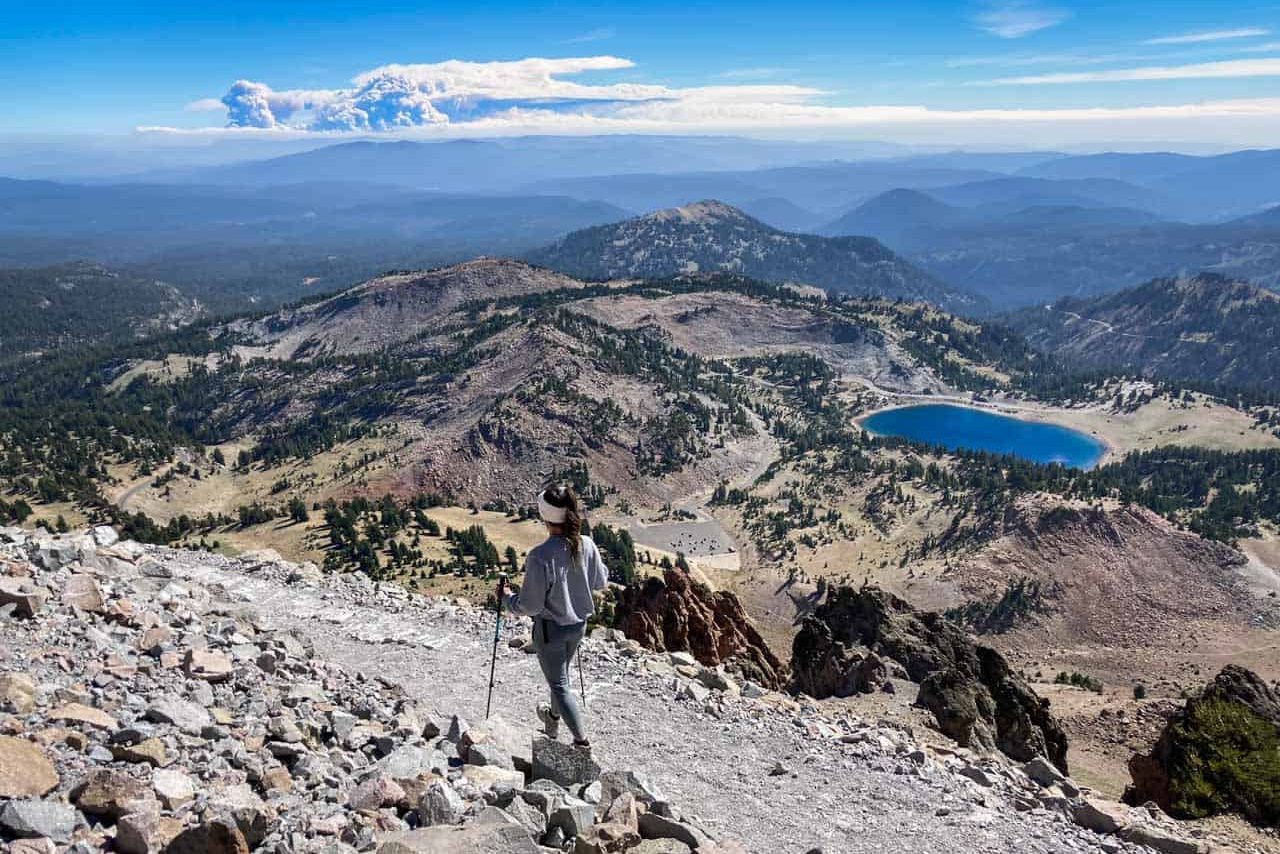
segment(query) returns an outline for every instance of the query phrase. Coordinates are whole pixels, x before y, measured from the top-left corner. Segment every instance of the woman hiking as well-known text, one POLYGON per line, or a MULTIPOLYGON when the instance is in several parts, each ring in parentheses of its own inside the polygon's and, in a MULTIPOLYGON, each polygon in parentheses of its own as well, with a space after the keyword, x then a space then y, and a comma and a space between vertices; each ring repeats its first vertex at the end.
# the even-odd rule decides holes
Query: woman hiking
POLYGON ((512 612, 529 616, 533 621, 533 645, 550 690, 550 703, 538 705, 537 713, 549 738, 557 738, 561 719, 567 724, 576 747, 590 749, 590 744, 584 722, 570 686, 570 664, 584 636, 587 620, 594 612, 592 591, 604 588, 608 582, 607 571, 593 539, 582 534, 583 522, 579 500, 571 486, 559 485, 546 488, 538 497, 538 511, 549 533, 547 539, 528 553, 524 566, 524 578, 519 591, 511 594, 506 603, 512 612))

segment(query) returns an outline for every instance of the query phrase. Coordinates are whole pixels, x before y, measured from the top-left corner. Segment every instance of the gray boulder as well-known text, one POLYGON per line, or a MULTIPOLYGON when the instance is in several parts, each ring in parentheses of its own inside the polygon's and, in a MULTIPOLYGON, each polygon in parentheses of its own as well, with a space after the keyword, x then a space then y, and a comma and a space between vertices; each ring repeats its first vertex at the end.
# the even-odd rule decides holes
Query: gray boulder
POLYGON ((510 824, 473 824, 464 826, 430 827, 408 832, 388 834, 377 847, 377 854, 541 854, 541 849, 523 827, 510 824))
POLYGON ((543 737, 536 737, 533 742, 532 779, 547 779, 567 788, 571 788, 592 782, 600 777, 601 770, 599 766, 592 758, 590 752, 543 737))
POLYGON ((641 836, 646 839, 673 839, 683 843, 691 848, 697 848, 711 845, 712 841, 706 834, 691 825, 651 812, 647 812, 639 816, 639 828, 641 836))
POLYGON ((449 783, 443 780, 435 780, 429 784, 418 807, 418 818, 421 823, 428 826, 457 824, 461 819, 467 805, 449 783))
POLYGON ((75 829, 83 821, 79 811, 70 805, 59 801, 33 800, 14 800, 6 803, 0 811, 0 825, 10 835, 22 838, 47 838, 59 843, 67 843, 75 829))

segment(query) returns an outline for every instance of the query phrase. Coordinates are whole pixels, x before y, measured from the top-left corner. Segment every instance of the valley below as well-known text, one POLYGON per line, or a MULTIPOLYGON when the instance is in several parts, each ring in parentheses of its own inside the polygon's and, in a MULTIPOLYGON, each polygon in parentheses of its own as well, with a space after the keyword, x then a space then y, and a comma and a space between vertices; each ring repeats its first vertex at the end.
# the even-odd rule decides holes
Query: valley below
MULTIPOLYGON (((965 627, 1003 655, 1049 703, 1069 734, 1076 777, 1099 793, 1118 799, 1129 782, 1128 757, 1150 749, 1167 716, 1226 664, 1240 664, 1269 680, 1280 679, 1280 509, 1276 504, 1280 433, 1273 401, 1139 376, 1071 373, 1006 329, 899 299, 826 295, 727 274, 590 282, 515 261, 481 259, 433 271, 388 273, 347 291, 257 316, 195 326, 31 371, 9 392, 1 510, 54 529, 108 520, 134 538, 254 560, 303 562, 483 605, 499 570, 513 573, 546 532, 530 508, 543 483, 567 481, 584 497, 591 529, 619 586, 681 568, 711 589, 735 594, 773 653, 787 661, 798 629, 836 586, 876 586, 965 627), (946 449, 864 430, 867 417, 929 404, 1061 430, 1093 448, 1082 468, 1036 463, 1019 450, 946 449)), ((840 701, 877 709, 875 697, 840 701)))

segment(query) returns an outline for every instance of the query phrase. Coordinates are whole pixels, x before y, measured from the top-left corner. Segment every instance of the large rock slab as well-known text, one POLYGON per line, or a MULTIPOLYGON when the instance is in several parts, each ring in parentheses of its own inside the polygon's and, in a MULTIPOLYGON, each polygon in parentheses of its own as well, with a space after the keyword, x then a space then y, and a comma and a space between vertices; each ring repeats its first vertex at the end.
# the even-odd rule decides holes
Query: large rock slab
POLYGON ((376 849, 379 854, 540 854, 541 850, 525 828, 512 824, 479 824, 464 826, 430 827, 413 831, 391 834, 385 837, 376 849))
POLYGON ((49 712, 49 719, 56 722, 76 723, 103 730, 116 730, 119 725, 118 721, 112 716, 98 709, 77 703, 67 703, 49 712))
POLYGON ((257 847, 270 832, 276 817, 276 811, 252 790, 246 783, 215 788, 208 793, 208 809, 216 816, 230 819, 241 832, 250 847, 257 847))
POLYGON ((525 777, 521 772, 496 766, 481 766, 465 765, 462 770, 463 778, 482 792, 498 791, 504 788, 513 789, 519 788, 525 783, 525 777))
POLYGON ((1099 833, 1112 834, 1129 825, 1131 818, 1130 812, 1124 805, 1093 798, 1086 798, 1074 807, 1072 816, 1077 825, 1099 833))
POLYGON ((527 734, 507 722, 497 714, 487 720, 460 733, 457 744, 459 756, 466 762, 477 765, 496 765, 506 768, 514 768, 513 757, 520 757, 526 764, 529 760, 529 743, 527 734))
POLYGON ((647 839, 673 839, 683 843, 691 848, 697 848, 710 845, 712 841, 706 834, 691 825, 651 812, 647 812, 639 816, 639 828, 641 836, 647 839))
POLYGON ((63 604, 74 607, 87 612, 100 613, 104 610, 105 603, 103 595, 96 580, 90 575, 81 573, 73 575, 64 584, 61 594, 61 600, 63 604))
POLYGON ((29 714, 36 706, 36 687, 34 683, 27 675, 20 673, 5 673, 0 675, 0 711, 10 711, 19 715, 29 714))
POLYGON ((1147 824, 1138 824, 1121 831, 1121 836, 1128 841, 1165 854, 1206 854, 1210 850, 1207 844, 1184 837, 1167 829, 1147 824))
POLYGON ((678 840, 672 839, 654 839, 650 840, 643 840, 637 845, 627 850, 629 854, 690 854, 693 850, 690 846, 678 840))
POLYGON ((224 820, 215 820, 200 824, 177 835, 166 848, 166 854, 249 854, 250 849, 244 837, 234 823, 224 820))
POLYGON ((213 683, 228 681, 234 674, 234 666, 229 658, 221 652, 205 649, 192 649, 187 652, 184 661, 184 670, 189 677, 200 679, 213 683))
POLYGON ((101 525, 93 527, 90 531, 90 534, 94 542, 98 547, 105 548, 112 546, 118 543, 120 539, 118 534, 112 526, 106 525, 101 525))
POLYGON ((188 735, 199 735, 203 729, 213 723, 212 715, 201 705, 181 698, 169 696, 160 698, 152 703, 145 712, 146 719, 158 723, 172 724, 188 735))
POLYGON ((376 811, 384 806, 393 805, 403 800, 406 795, 405 790, 391 779, 383 776, 375 776, 359 784, 350 791, 348 795, 347 804, 351 809, 376 811))
POLYGON ((80 813, 71 805, 58 801, 34 800, 14 800, 6 803, 0 810, 0 827, 13 836, 24 838, 46 838, 58 843, 68 843, 75 829, 83 821, 80 813))
POLYGON ((115 842, 115 850, 123 854, 159 854, 183 829, 181 820, 161 815, 158 804, 152 801, 122 816, 117 823, 115 842))
POLYGON ((601 770, 598 764, 593 760, 589 751, 543 737, 536 737, 533 742, 532 780, 547 779, 567 788, 590 783, 599 778, 601 770))
POLYGON ((96 769, 72 792, 72 800, 84 814, 113 821, 132 809, 135 804, 150 797, 150 788, 140 780, 123 771, 112 769, 96 769))
POLYGON ((0 798, 28 798, 41 797, 59 785, 60 779, 52 764, 37 746, 26 740, 0 735, 0 798))
POLYGON ((423 826, 450 825, 460 822, 466 807, 466 803, 446 780, 436 780, 429 783, 418 806, 418 819, 423 826))
POLYGON ((603 803, 610 803, 624 793, 629 793, 640 803, 650 807, 654 802, 665 800, 665 796, 648 778, 628 770, 621 771, 608 771, 601 774, 599 778, 602 788, 601 798, 603 803))
POLYGON ((34 618, 42 609, 47 599, 47 593, 34 587, 28 581, 3 576, 0 580, 0 607, 11 604, 15 606, 14 614, 21 618, 34 618))
POLYGON ((165 807, 171 810, 176 809, 194 800, 195 794, 195 788, 193 780, 183 771, 175 769, 158 769, 153 772, 152 779, 152 786, 155 793, 165 807))

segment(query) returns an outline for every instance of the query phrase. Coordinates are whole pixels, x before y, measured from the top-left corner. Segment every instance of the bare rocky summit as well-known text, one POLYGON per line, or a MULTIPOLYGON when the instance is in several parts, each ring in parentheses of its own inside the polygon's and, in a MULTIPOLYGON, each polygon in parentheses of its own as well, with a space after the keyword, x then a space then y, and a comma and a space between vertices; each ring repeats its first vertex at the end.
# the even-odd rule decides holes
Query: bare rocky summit
POLYGON ((825 237, 779 231, 720 201, 703 200, 608 225, 595 226, 568 234, 555 243, 528 255, 530 261, 580 277, 598 279, 637 277, 657 278, 696 273, 735 273, 773 282, 805 284, 852 295, 873 295, 929 301, 950 310, 974 310, 984 307, 983 299, 934 279, 871 237, 825 237))
POLYGON ((507 259, 483 258, 435 270, 390 272, 326 299, 279 312, 264 319, 243 325, 244 330, 260 341, 269 342, 275 357, 370 352, 439 331, 431 325, 470 300, 492 300, 556 290, 582 287, 582 283, 560 274, 507 259))
POLYGON ((652 654, 612 630, 587 640, 583 664, 595 752, 591 763, 567 746, 536 738, 522 724, 546 690, 515 626, 498 649, 497 715, 481 722, 493 615, 453 601, 426 599, 356 574, 323 575, 313 566, 119 543, 105 528, 60 537, 0 529, 4 578, 15 595, 0 610, 0 834, 13 852, 322 852, 659 852, 914 851, 1139 852, 1138 841, 1164 851, 1208 851, 1209 842, 1188 840, 1157 813, 1100 802, 1042 758, 1024 764, 958 747, 940 734, 863 720, 847 709, 771 692, 744 692, 719 670, 690 664, 689 656, 652 654))

